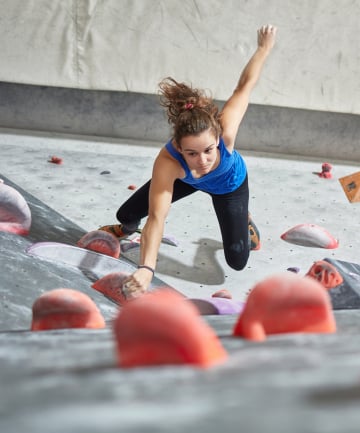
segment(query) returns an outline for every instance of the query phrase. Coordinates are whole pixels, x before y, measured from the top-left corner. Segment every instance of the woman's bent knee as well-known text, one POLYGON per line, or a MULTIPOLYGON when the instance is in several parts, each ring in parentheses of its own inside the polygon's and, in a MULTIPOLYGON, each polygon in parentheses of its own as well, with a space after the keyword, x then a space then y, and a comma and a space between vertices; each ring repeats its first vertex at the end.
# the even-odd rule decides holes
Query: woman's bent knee
POLYGON ((249 250, 248 246, 242 243, 240 244, 232 244, 228 251, 225 251, 225 258, 228 265, 233 269, 238 271, 243 270, 246 266, 248 261, 249 255, 249 250))
POLYGON ((117 211, 116 216, 119 222, 129 231, 134 231, 139 227, 141 220, 136 218, 135 216, 130 215, 126 212, 126 208, 124 211, 124 207, 119 207, 121 208, 117 211))
POLYGON ((229 266, 233 269, 237 271, 239 271, 243 270, 246 266, 248 261, 248 256, 246 259, 242 258, 241 259, 235 258, 226 258, 226 261, 229 266))

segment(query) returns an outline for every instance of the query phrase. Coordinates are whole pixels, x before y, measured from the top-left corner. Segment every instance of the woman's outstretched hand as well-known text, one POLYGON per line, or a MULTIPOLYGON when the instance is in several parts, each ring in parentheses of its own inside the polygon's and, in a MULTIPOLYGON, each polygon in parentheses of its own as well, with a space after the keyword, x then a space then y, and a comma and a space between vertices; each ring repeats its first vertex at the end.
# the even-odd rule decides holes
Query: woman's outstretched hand
POLYGON ((277 29, 275 26, 269 24, 263 26, 257 31, 258 39, 258 47, 264 48, 269 51, 274 47, 277 29))
POLYGON ((122 292, 126 299, 131 300, 136 298, 144 294, 147 290, 151 282, 153 276, 151 272, 147 269, 138 269, 125 280, 122 287, 122 292))

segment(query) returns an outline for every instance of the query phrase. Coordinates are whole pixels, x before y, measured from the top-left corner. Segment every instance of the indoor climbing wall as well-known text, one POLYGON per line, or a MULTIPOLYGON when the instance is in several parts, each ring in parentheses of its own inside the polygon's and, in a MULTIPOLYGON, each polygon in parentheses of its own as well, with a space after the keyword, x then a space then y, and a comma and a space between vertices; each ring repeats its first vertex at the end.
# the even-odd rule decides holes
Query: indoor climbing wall
POLYGON ((259 26, 270 22, 278 27, 279 42, 264 72, 264 77, 253 97, 253 103, 276 106, 360 114, 360 86, 358 80, 360 63, 357 44, 351 43, 354 32, 358 29, 359 1, 342 0, 340 4, 323 0, 314 2, 273 0, 266 1, 210 0, 186 1, 160 0, 155 2, 124 0, 66 0, 62 1, 42 0, 1 2, 2 17, 0 30, 2 66, 0 72, 0 81, 62 87, 136 92, 154 94, 159 80, 170 75, 212 90, 216 99, 225 100, 232 90, 240 71, 256 47, 256 31, 259 26))

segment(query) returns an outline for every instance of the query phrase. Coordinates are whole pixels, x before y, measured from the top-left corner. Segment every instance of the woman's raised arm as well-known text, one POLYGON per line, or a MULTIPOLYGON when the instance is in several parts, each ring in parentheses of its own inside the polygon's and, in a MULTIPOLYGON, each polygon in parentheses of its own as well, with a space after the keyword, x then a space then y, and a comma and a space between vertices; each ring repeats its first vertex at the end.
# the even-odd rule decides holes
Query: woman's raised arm
POLYGON ((257 32, 257 41, 258 45, 255 52, 243 70, 237 85, 232 95, 225 104, 221 113, 221 122, 223 130, 223 135, 224 141, 229 151, 233 149, 238 129, 246 111, 249 103, 250 94, 258 80, 265 62, 275 43, 276 32, 277 28, 271 25, 267 25, 261 27, 257 32))

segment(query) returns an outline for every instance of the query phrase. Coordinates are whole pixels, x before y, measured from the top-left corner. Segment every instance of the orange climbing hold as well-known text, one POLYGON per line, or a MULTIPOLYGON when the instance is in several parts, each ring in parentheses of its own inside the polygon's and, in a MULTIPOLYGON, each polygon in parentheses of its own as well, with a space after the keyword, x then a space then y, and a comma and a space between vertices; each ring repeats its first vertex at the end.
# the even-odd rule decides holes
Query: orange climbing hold
POLYGON ((353 203, 355 202, 359 202, 360 200, 360 171, 359 171, 343 177, 342 177, 338 179, 344 191, 349 202, 353 203))
POLYGON ((119 258, 120 254, 120 244, 118 238, 114 235, 108 232, 101 230, 95 230, 86 234, 77 242, 77 246, 116 258, 119 258))
POLYGON ((326 288, 330 289, 335 287, 343 283, 343 278, 334 265, 324 260, 314 262, 306 275, 313 278, 318 281, 326 288))
POLYGON ((164 288, 153 292, 149 292, 138 298, 128 302, 123 306, 114 322, 114 329, 117 345, 118 362, 121 367, 131 367, 170 364, 190 364, 205 368, 224 362, 227 358, 227 354, 213 330, 201 317, 196 307, 186 300, 180 295, 164 288))
POLYGON ((103 317, 96 305, 88 295, 79 291, 67 288, 58 288, 45 293, 36 299, 32 307, 32 318, 31 331, 39 331, 55 329, 74 328, 104 328, 106 325, 103 317))
POLYGON ((269 277, 255 285, 248 297, 243 311, 240 315, 233 331, 233 335, 256 341, 262 341, 272 334, 301 332, 306 333, 332 333, 336 331, 336 325, 332 309, 331 301, 328 293, 318 281, 308 277, 302 277, 291 272, 287 272, 269 277))

